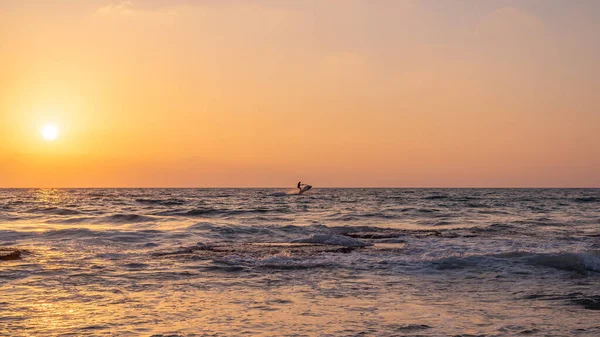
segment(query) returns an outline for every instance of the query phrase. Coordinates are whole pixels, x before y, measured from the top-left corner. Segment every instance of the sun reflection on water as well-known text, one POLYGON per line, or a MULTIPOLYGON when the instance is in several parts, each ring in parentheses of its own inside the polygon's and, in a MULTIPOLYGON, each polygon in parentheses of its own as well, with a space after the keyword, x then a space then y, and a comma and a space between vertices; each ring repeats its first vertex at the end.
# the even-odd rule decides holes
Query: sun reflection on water
POLYGON ((64 202, 65 198, 65 191, 58 189, 49 188, 47 189, 36 189, 33 194, 35 202, 39 203, 52 204, 58 204, 64 202))

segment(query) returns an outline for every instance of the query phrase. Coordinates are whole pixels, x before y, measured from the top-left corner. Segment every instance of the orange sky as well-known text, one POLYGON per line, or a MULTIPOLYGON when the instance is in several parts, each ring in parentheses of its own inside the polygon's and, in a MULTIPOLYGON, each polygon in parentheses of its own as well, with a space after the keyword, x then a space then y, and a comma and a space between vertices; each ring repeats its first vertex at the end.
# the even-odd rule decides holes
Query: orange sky
POLYGON ((299 179, 317 186, 462 187, 600 187, 600 37, 600 1, 512 0, 467 1, 325 0, 306 1, 178 0, 113 1, 95 0, 0 0, 0 187, 271 187, 294 186, 299 179), (46 142, 39 129, 52 122, 61 130, 57 141, 46 142))

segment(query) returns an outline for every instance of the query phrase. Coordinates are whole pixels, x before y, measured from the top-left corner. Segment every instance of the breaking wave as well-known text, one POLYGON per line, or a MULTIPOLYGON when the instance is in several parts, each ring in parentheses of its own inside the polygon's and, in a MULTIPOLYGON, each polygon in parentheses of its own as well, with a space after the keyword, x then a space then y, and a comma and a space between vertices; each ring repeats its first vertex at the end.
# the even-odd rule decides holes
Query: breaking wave
POLYGON ((438 270, 473 268, 485 268, 490 266, 495 262, 509 261, 512 263, 522 263, 539 267, 544 267, 583 274, 590 272, 600 272, 600 256, 592 253, 572 253, 568 252, 558 253, 536 253, 520 251, 515 251, 498 254, 480 255, 474 255, 463 257, 450 257, 430 262, 438 270))

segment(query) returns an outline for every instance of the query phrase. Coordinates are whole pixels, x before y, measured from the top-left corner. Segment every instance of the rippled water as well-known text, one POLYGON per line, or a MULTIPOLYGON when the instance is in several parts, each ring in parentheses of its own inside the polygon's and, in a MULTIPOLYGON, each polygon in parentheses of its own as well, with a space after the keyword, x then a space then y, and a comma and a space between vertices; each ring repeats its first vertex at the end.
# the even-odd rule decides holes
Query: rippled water
POLYGON ((373 335, 380 336, 520 336, 600 336, 600 189, 315 189, 302 197, 273 189, 83 189, 79 190, 0 190, 0 336, 106 335, 129 336, 173 335, 190 336, 250 335, 339 336, 373 335))

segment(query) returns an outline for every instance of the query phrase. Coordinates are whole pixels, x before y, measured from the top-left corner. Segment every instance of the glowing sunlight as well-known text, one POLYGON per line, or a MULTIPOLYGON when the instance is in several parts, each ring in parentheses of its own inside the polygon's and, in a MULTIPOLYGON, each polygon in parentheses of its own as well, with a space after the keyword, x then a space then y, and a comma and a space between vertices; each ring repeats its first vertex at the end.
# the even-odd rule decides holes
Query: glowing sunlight
POLYGON ((41 130, 41 134, 44 140, 49 141, 53 141, 57 139, 60 133, 58 127, 54 124, 46 124, 41 130))

